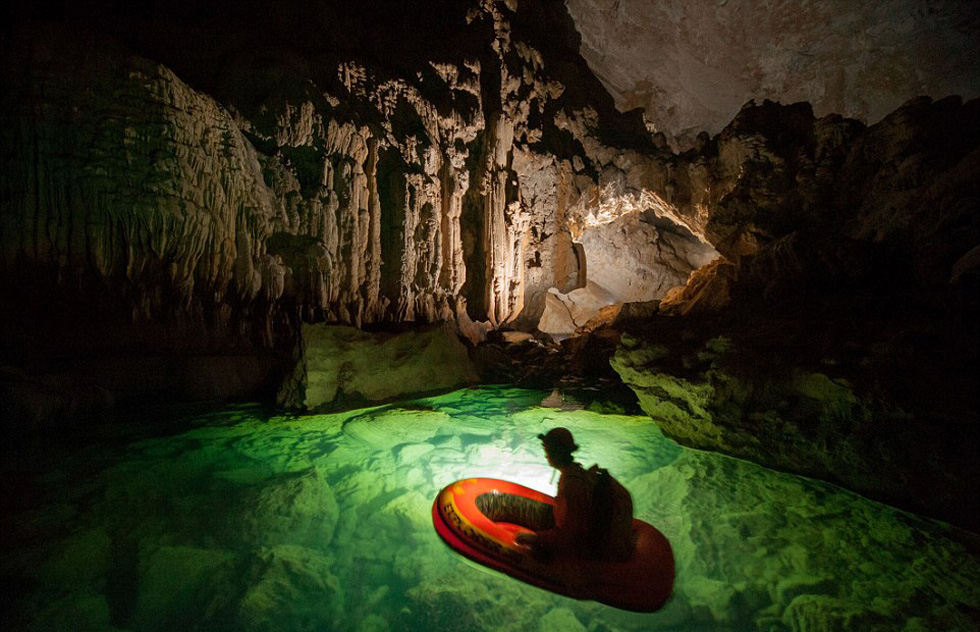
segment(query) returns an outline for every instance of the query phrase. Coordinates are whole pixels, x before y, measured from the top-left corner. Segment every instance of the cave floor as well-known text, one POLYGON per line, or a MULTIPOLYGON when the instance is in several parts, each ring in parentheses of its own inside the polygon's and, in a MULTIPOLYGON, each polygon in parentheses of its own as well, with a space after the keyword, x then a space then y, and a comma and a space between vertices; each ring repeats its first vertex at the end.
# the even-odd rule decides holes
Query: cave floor
POLYGON ((980 608, 980 559, 973 535, 865 499, 828 484, 775 472, 727 457, 682 448, 665 438, 649 418, 540 406, 547 392, 483 386, 407 403, 327 415, 285 416, 247 405, 206 411, 170 410, 102 424, 71 436, 40 437, 4 447, 2 564, 0 578, 6 588, 0 622, 3 630, 243 630, 379 632, 386 630, 638 631, 643 630, 976 630, 980 608), (582 448, 579 461, 604 465, 632 492, 637 516, 657 526, 673 543, 678 573, 674 596, 659 613, 639 614, 558 596, 476 566, 450 551, 432 529, 430 510, 436 492, 451 481, 468 476, 503 477, 553 494, 554 480, 535 436, 559 424, 571 428, 582 448))

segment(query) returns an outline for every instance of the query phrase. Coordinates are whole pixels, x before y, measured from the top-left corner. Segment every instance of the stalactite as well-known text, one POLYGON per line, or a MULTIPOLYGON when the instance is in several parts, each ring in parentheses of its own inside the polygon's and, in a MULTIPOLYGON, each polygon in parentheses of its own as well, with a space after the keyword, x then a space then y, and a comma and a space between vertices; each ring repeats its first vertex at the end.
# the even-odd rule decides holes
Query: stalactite
POLYGON ((152 320, 174 310, 217 310, 243 323, 253 317, 264 341, 271 338, 268 322, 290 322, 291 317, 362 325, 386 322, 455 320, 468 304, 467 320, 532 327, 556 278, 571 279, 582 264, 566 236, 597 202, 582 191, 596 183, 595 172, 629 180, 630 166, 610 166, 622 156, 595 138, 597 115, 593 110, 560 107, 565 87, 547 75, 544 56, 525 42, 513 41, 508 8, 490 1, 470 16, 476 26, 487 20, 493 40, 478 58, 432 62, 413 77, 392 77, 352 59, 339 63, 336 82, 317 87, 310 79, 273 66, 266 75, 286 74, 258 97, 223 103, 191 88, 164 66, 108 48, 104 54, 74 59, 67 45, 21 73, 7 102, 12 124, 5 130, 4 196, 16 212, 4 214, 3 263, 9 275, 18 261, 55 269, 89 270, 133 301, 134 318, 152 320), (562 147, 563 158, 550 155, 552 146, 562 147))

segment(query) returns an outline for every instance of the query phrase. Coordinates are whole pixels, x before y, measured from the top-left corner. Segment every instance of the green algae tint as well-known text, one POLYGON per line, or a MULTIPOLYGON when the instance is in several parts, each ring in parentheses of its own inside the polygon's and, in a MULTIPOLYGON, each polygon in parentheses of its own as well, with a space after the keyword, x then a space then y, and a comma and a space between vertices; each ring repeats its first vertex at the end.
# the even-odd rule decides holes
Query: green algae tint
POLYGON ((0 620, 3 630, 205 631, 459 631, 824 630, 976 630, 980 603, 980 561, 948 527, 891 509, 822 483, 770 471, 745 462, 677 447, 648 418, 539 407, 546 392, 484 387, 398 405, 330 415, 270 418, 257 408, 238 408, 156 424, 153 436, 133 437, 132 424, 103 429, 95 444, 6 449, 4 478, 12 492, 5 501, 2 580, 8 588, 0 620), (674 598, 658 613, 642 615, 560 597, 477 566, 450 551, 436 536, 430 521, 431 500, 445 484, 467 476, 500 477, 553 493, 554 481, 535 435, 557 425, 569 427, 582 447, 578 460, 607 466, 633 493, 637 516, 659 527, 674 545, 678 573, 674 598))

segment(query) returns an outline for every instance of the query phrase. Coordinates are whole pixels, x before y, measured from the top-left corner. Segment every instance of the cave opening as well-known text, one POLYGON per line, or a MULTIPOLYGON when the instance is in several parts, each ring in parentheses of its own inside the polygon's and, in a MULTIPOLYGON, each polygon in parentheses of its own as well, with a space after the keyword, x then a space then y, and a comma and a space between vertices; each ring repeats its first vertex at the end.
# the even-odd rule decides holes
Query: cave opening
MULTIPOLYGON (((558 283, 548 290, 544 309, 537 327, 559 341, 590 325, 594 328, 602 322, 610 322, 619 308, 626 303, 650 303, 663 299, 670 290, 686 284, 691 274, 719 258, 717 251, 685 226, 652 207, 637 208, 632 195, 610 199, 572 228, 571 246, 577 268, 573 273, 565 273, 566 282, 564 291, 558 283)), ((650 192, 641 192, 638 199, 660 197, 650 192)))

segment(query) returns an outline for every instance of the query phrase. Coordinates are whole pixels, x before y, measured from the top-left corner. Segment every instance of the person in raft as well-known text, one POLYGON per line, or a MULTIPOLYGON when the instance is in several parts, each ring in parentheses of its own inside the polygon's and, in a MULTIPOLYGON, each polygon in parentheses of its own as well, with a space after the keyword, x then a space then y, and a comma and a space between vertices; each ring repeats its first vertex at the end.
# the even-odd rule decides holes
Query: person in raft
POLYGON ((568 428, 559 427, 539 436, 549 464, 561 473, 554 505, 554 528, 533 533, 522 533, 517 538, 517 543, 528 548, 536 558, 545 561, 556 555, 614 561, 626 561, 632 556, 634 545, 632 533, 633 507, 630 493, 605 470, 595 465, 586 470, 571 455, 579 448, 568 428))

